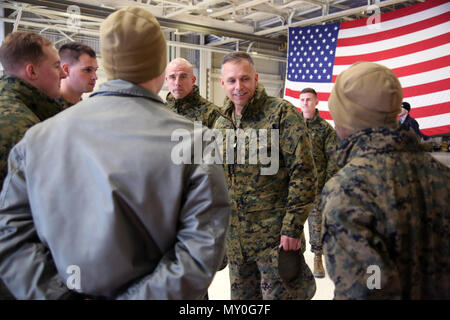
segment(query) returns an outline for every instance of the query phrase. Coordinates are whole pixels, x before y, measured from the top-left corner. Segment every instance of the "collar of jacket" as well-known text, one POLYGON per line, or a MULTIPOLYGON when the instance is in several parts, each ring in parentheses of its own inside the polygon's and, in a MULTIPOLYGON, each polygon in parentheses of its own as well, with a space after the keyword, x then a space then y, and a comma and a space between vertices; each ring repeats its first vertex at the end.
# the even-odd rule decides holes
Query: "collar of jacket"
POLYGON ((410 121, 410 119, 414 119, 409 115, 411 114, 407 114, 406 119, 405 117, 405 121, 410 121))
POLYGON ((163 101, 159 96, 159 95, 145 88, 127 81, 116 79, 114 80, 110 80, 101 84, 98 91, 90 95, 90 97, 97 96, 102 96, 107 95, 118 96, 141 97, 148 99, 155 100, 159 102, 163 103, 163 101))
POLYGON ((0 77, 0 95, 3 95, 9 92, 14 93, 14 96, 21 100, 41 121, 53 116, 63 110, 61 106, 53 99, 49 97, 35 87, 21 79, 12 75, 4 75, 0 77))
MULTIPOLYGON (((249 119, 254 118, 263 114, 262 112, 264 109, 265 103, 264 103, 267 98, 268 97, 262 84, 258 84, 254 95, 245 105, 242 110, 242 119, 249 119)), ((234 103, 226 96, 223 109, 224 114, 231 119, 234 108, 234 103)))
POLYGON ((301 113, 304 119, 306 124, 312 124, 318 121, 320 116, 319 113, 318 109, 316 107, 315 112, 315 116, 314 114, 313 118, 305 118, 303 112, 301 113))
POLYGON ((370 128, 362 130, 343 140, 339 143, 335 157, 336 163, 340 168, 344 167, 346 163, 350 162, 353 158, 360 157, 366 157, 371 154, 401 151, 420 152, 422 151, 417 139, 412 131, 405 130, 403 127, 392 128, 394 127, 379 127, 375 128, 370 128))
POLYGON ((199 89, 197 85, 194 85, 191 93, 185 97, 180 99, 175 99, 173 95, 169 92, 166 97, 166 102, 169 104, 174 105, 183 109, 188 109, 193 107, 197 105, 200 97, 199 89))

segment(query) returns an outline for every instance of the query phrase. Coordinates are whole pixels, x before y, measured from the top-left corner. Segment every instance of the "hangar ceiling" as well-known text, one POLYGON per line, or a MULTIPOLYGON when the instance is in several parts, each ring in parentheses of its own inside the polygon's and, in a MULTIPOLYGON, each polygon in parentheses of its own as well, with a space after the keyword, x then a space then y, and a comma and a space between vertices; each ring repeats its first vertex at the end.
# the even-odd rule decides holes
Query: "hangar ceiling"
POLYGON ((97 39, 99 26, 102 20, 113 11, 132 5, 146 8, 157 17, 166 35, 169 45, 188 48, 192 47, 219 52, 228 52, 237 49, 275 60, 284 61, 286 54, 287 29, 291 26, 312 25, 357 19, 373 15, 379 12, 385 12, 411 5, 425 0, 388 0, 384 1, 374 0, 180 0, 95 0, 63 1, 44 0, 8 1, 0 3, 3 13, 0 18, 8 26, 6 31, 19 30, 29 30, 42 33, 53 33, 62 39, 71 40, 80 36, 89 39, 97 39))

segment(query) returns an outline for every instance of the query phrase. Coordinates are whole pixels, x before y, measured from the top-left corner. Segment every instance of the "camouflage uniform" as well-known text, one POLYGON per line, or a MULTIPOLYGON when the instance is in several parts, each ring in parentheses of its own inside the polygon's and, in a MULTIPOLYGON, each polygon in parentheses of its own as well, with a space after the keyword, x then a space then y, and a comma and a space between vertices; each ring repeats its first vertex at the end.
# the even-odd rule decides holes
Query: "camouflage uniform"
MULTIPOLYGON (((271 249, 279 247, 281 235, 299 238, 315 197, 317 185, 315 168, 312 156, 311 143, 304 124, 299 118, 298 111, 293 105, 282 99, 268 96, 260 83, 256 89, 254 97, 243 107, 239 129, 277 129, 279 133, 279 169, 274 175, 261 175, 260 171, 262 167, 269 167, 258 160, 258 164, 249 164, 249 160, 242 164, 237 163, 237 152, 234 152, 234 161, 231 165, 224 160, 225 174, 227 178, 231 207, 230 225, 226 243, 230 269, 232 299, 291 299, 283 287, 277 270, 267 267, 271 249)), ((214 125, 214 129, 237 129, 232 119, 234 112, 234 104, 227 97, 221 115, 214 125)), ((245 151, 249 155, 249 142, 246 138, 245 151)), ((268 150, 275 151, 270 148, 271 138, 267 137, 268 150)))
MULTIPOLYGON (((337 138, 335 130, 327 121, 320 117, 318 109, 316 109, 314 117, 310 119, 305 119, 302 112, 300 116, 305 123, 310 136, 313 149, 313 156, 317 171, 318 186, 318 190, 315 203, 317 203, 324 185, 338 170, 338 168, 333 157, 336 150, 337 142, 337 138)), ((308 223, 310 238, 311 251, 315 253, 322 253, 322 244, 320 240, 322 219, 322 215, 315 207, 311 212, 308 218, 308 223)))
POLYGON ((173 111, 193 121, 201 121, 203 125, 207 126, 208 128, 212 128, 215 121, 216 121, 218 114, 213 111, 219 109, 218 107, 201 96, 199 92, 198 86, 194 85, 193 88, 193 92, 187 96, 181 99, 175 99, 173 95, 169 92, 166 98, 166 106, 170 108, 173 111))
POLYGON ((60 112, 62 109, 55 101, 47 96, 31 85, 16 77, 11 75, 3 75, 0 79, 0 180, 2 185, 7 173, 7 160, 10 149, 21 140, 26 130, 35 124, 44 120, 60 112))
POLYGON ((319 205, 324 217, 323 228, 323 242, 328 272, 335 285, 335 299, 450 299, 450 218, 449 214, 450 192, 450 169, 433 159, 431 155, 422 151, 413 132, 409 132, 402 128, 392 128, 381 127, 372 129, 365 129, 342 141, 337 149, 339 172, 327 182, 324 188, 319 205), (379 273, 367 268, 372 265, 379 267, 379 273), (378 278, 381 289, 373 289, 373 285, 377 285, 378 278))
MULTIPOLYGON (((0 77, 0 189, 2 188, 4 180, 7 174, 7 161, 9 153, 13 146, 21 140, 27 129, 35 124, 48 118, 62 110, 55 101, 47 96, 31 85, 16 77, 11 75, 4 75, 0 77)), ((0 280, 0 299, 11 299, 13 298, 7 290, 3 283, 0 280)))

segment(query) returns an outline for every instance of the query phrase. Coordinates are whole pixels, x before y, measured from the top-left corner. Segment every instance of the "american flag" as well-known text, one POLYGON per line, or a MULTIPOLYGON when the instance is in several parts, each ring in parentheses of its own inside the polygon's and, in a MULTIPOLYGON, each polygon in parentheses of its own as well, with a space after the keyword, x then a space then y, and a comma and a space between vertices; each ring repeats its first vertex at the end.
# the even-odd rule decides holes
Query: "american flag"
POLYGON ((381 64, 391 69, 398 76, 403 88, 404 100, 411 104, 410 115, 418 121, 421 130, 424 134, 431 135, 450 133, 450 2, 446 0, 430 0, 425 2, 368 18, 326 25, 289 28, 289 46, 284 98, 299 107, 299 95, 302 88, 311 87, 317 91, 320 102, 318 108, 321 116, 333 125, 332 119, 328 109, 327 102, 334 82, 339 74, 357 61, 369 61, 381 64))

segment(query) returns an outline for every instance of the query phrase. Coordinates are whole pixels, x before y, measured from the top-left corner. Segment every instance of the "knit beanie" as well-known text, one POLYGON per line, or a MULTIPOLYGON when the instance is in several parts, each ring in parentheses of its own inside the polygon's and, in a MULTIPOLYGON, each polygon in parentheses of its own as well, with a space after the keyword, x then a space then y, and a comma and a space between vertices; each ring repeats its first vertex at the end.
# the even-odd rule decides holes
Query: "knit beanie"
POLYGON ((409 112, 410 112, 411 107, 409 103, 407 102, 403 102, 401 106, 409 112))
POLYGON ((166 41, 163 33, 157 20, 148 10, 137 7, 128 7, 117 11, 108 16, 102 23, 100 27, 100 43, 103 66, 108 80, 119 79, 125 80, 137 84, 155 78, 161 75, 165 69, 166 65, 166 41))
POLYGON ((403 97, 403 91, 400 82, 394 73, 389 69, 381 65, 370 62, 359 62, 354 64, 344 71, 338 76, 328 101, 329 109, 335 124, 345 128, 357 131, 367 128, 382 126, 398 126, 397 116, 401 110, 401 104, 403 97))

